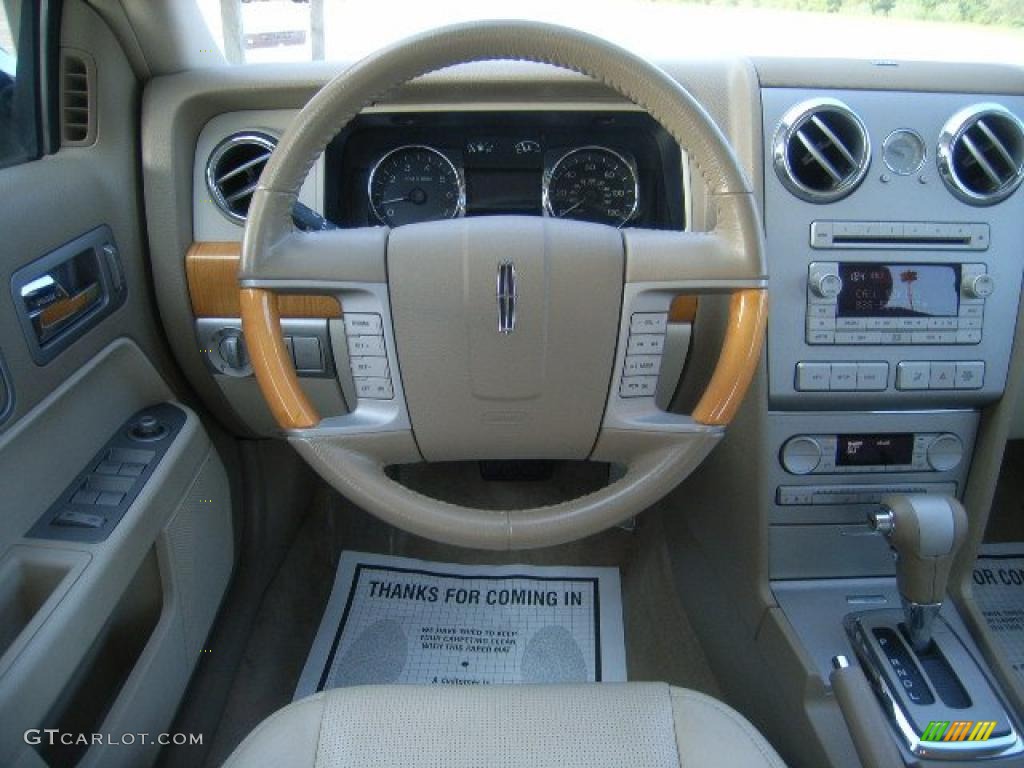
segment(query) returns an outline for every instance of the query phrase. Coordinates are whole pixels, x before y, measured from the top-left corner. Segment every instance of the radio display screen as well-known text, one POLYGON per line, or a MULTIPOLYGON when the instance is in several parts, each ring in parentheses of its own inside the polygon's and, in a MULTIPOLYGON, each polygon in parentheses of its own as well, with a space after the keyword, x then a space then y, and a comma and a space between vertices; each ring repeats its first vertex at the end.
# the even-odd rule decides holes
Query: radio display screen
POLYGON ((837 317, 957 317, 959 308, 960 265, 839 263, 839 270, 842 286, 837 302, 837 317))
POLYGON ((866 466, 913 465, 914 434, 865 435, 838 435, 836 466, 866 466))

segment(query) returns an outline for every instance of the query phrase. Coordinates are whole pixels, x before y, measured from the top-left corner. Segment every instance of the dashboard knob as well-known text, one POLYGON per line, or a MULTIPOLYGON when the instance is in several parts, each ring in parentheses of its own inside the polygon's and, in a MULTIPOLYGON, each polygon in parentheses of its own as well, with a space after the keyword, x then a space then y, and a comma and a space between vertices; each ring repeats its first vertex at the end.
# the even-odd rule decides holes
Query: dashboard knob
POLYGON ((167 427, 163 424, 155 417, 151 415, 144 415, 137 420, 130 428, 130 436, 136 440, 145 441, 155 441, 161 439, 168 431, 167 427))
POLYGON ((985 299, 993 294, 995 286, 995 282, 991 275, 985 274, 979 274, 965 277, 962 285, 962 291, 968 298, 985 299))
POLYGON ((810 274, 809 284, 812 291, 815 295, 821 298, 832 299, 838 297, 842 289, 843 285, 842 279, 838 275, 833 272, 815 270, 810 274))
POLYGON ((823 451, 819 442, 812 437, 804 436, 800 436, 789 439, 784 445, 781 454, 781 461, 784 468, 791 474, 802 475, 810 473, 817 467, 821 460, 823 451))
POLYGON ((929 465, 933 470, 943 472, 955 469, 961 462, 963 455, 963 448, 961 440, 954 434, 947 433, 937 436, 927 447, 927 460, 929 465))

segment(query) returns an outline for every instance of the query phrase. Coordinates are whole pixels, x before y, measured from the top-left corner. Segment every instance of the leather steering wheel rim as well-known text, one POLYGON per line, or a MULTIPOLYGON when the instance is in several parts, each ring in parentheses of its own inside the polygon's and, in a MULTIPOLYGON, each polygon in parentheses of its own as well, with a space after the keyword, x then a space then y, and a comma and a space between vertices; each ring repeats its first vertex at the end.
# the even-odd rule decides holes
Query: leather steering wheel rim
MULTIPOLYGON (((398 43, 357 63, 325 85, 301 111, 281 139, 253 196, 244 238, 240 274, 243 327, 258 384, 275 417, 295 448, 325 479, 348 498, 391 524, 434 540, 475 548, 510 549, 546 546, 574 540, 612 526, 660 500, 695 468, 721 437, 747 391, 761 353, 766 319, 764 239, 751 187, 725 137, 693 97, 660 69, 614 45, 571 29, 528 22, 481 22, 444 28, 398 43), (423 461, 411 429, 379 429, 355 418, 342 425, 321 418, 304 394, 283 343, 274 291, 311 288, 308 273, 325 260, 301 262, 289 215, 307 173, 330 140, 364 108, 411 79, 446 67, 478 61, 511 59, 550 64, 595 78, 648 112, 682 145, 706 189, 715 229, 708 233, 626 232, 626 281, 640 283, 652 274, 671 276, 678 265, 680 280, 663 281, 664 286, 703 286, 732 294, 729 322, 719 362, 693 416, 602 427, 589 459, 622 464, 626 471, 618 481, 589 495, 551 506, 522 510, 493 510, 464 507, 423 496, 391 480, 384 471, 387 465, 423 461), (706 260, 707 280, 693 280, 696 257, 706 260), (691 257, 675 259, 676 250, 691 257)), ((364 268, 357 253, 386 247, 387 229, 375 228, 345 235, 347 279, 364 268)))

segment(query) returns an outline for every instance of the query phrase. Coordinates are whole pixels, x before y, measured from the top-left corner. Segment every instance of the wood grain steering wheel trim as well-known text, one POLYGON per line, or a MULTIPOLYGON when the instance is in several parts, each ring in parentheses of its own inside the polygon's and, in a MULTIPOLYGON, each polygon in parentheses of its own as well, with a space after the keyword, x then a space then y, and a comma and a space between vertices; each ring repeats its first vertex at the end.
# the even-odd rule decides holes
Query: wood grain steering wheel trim
POLYGON ((319 414, 300 386, 295 368, 283 341, 280 316, 276 295, 268 290, 256 288, 242 288, 240 292, 241 315, 252 366, 262 393, 277 423, 285 430, 309 428, 316 426, 320 420, 319 414))

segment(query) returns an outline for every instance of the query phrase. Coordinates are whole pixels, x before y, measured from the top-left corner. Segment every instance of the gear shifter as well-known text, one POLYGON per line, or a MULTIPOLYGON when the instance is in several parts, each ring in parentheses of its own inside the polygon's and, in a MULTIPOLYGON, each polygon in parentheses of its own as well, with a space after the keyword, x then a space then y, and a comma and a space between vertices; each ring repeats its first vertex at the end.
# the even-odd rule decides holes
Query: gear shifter
POLYGON ((873 529, 885 536, 896 554, 897 583, 904 610, 908 639, 916 653, 924 652, 931 645, 933 624, 941 608, 953 560, 967 533, 967 519, 965 509, 955 498, 939 495, 892 495, 882 499, 881 506, 868 517, 873 529))

